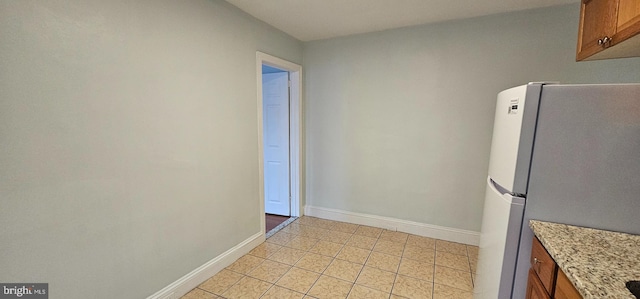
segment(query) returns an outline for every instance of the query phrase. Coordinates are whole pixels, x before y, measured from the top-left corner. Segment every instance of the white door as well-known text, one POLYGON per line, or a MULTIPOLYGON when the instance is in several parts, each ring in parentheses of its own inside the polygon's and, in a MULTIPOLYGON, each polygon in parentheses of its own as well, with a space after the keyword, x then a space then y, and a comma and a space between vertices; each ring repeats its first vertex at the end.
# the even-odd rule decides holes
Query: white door
POLYGON ((474 299, 510 299, 516 266, 518 245, 524 209, 524 198, 513 196, 498 189, 492 180, 488 177, 485 199, 478 260, 476 282, 474 290, 474 299))
POLYGON ((290 216, 290 189, 289 144, 289 101, 288 72, 263 74, 263 121, 264 158, 265 213, 290 216))
POLYGON ((490 155, 489 176, 501 186, 509 191, 516 192, 526 192, 522 190, 514 190, 515 182, 515 175, 519 151, 525 105, 527 85, 523 85, 506 90, 499 93, 497 98, 491 150, 490 155))

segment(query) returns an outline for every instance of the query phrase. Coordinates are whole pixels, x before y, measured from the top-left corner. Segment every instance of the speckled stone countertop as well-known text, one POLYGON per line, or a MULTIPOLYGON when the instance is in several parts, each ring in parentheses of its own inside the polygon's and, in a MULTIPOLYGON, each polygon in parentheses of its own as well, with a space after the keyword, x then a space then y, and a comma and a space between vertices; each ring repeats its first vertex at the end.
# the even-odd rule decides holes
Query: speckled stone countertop
POLYGON ((540 221, 530 220, 530 227, 554 260, 584 298, 625 298, 636 299, 624 285, 628 280, 640 280, 640 236, 608 231, 540 221))

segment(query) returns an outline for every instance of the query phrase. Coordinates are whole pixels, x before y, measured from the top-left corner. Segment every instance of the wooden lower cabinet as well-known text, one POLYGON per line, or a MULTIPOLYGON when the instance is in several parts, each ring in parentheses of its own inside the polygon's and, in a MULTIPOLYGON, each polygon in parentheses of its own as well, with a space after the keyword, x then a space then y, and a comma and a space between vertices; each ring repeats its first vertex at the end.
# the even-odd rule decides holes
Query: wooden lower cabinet
POLYGON ((556 285, 554 294, 554 298, 561 299, 581 299, 582 297, 578 292, 573 285, 569 280, 563 271, 558 270, 558 276, 556 281, 556 285))
POLYGON ((531 268, 535 273, 547 291, 547 293, 552 294, 554 283, 556 279, 557 267, 556 263, 544 247, 537 238, 534 238, 532 246, 531 255, 530 260, 531 268))
POLYGON ((526 294, 526 299, 550 299, 550 297, 542 283, 533 269, 530 269, 529 271, 527 287, 526 294))
POLYGON ((526 295, 526 299, 582 299, 582 297, 575 288, 566 276, 563 271, 559 269, 557 265, 537 238, 534 236, 531 254, 531 267, 529 271, 526 295))

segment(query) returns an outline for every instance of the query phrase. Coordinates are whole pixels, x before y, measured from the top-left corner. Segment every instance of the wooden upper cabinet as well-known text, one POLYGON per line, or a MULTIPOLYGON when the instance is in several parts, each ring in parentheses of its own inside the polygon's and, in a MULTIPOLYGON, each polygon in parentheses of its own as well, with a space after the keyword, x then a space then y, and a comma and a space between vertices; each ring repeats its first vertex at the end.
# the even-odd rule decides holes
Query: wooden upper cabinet
POLYGON ((640 56, 640 11, 640 0, 582 0, 576 60, 589 60, 640 56))
POLYGON ((618 35, 623 34, 628 35, 629 38, 633 33, 637 34, 640 29, 640 1, 636 0, 619 0, 618 9, 618 14, 616 30, 618 35))
POLYGON ((581 14, 578 41, 578 45, 577 60, 581 60, 603 50, 603 39, 606 35, 610 38, 615 34, 617 21, 617 2, 606 0, 583 0, 581 7, 581 14))

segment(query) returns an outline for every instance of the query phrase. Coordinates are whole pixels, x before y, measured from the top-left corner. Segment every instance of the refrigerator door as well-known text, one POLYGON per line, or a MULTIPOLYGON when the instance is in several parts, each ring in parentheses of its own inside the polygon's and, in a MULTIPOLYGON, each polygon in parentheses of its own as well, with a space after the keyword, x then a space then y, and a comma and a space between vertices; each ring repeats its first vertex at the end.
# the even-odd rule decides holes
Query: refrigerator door
POLYGON ((532 158, 525 216, 521 236, 520 247, 513 298, 524 298, 528 274, 533 233, 528 226, 528 220, 533 219, 635 234, 640 234, 640 84, 607 84, 603 85, 558 85, 544 86, 539 106, 539 116, 532 158))
POLYGON ((516 87, 500 92, 497 99, 489 168, 489 176, 500 185, 513 193, 522 194, 526 193, 530 160, 533 143, 539 99, 542 84, 529 84, 516 87))
POLYGON ((511 298, 511 293, 514 276, 520 232, 524 208, 525 198, 512 196, 505 189, 498 185, 489 177, 487 183, 485 202, 479 252, 478 265, 474 298, 479 299, 494 299, 511 298))

